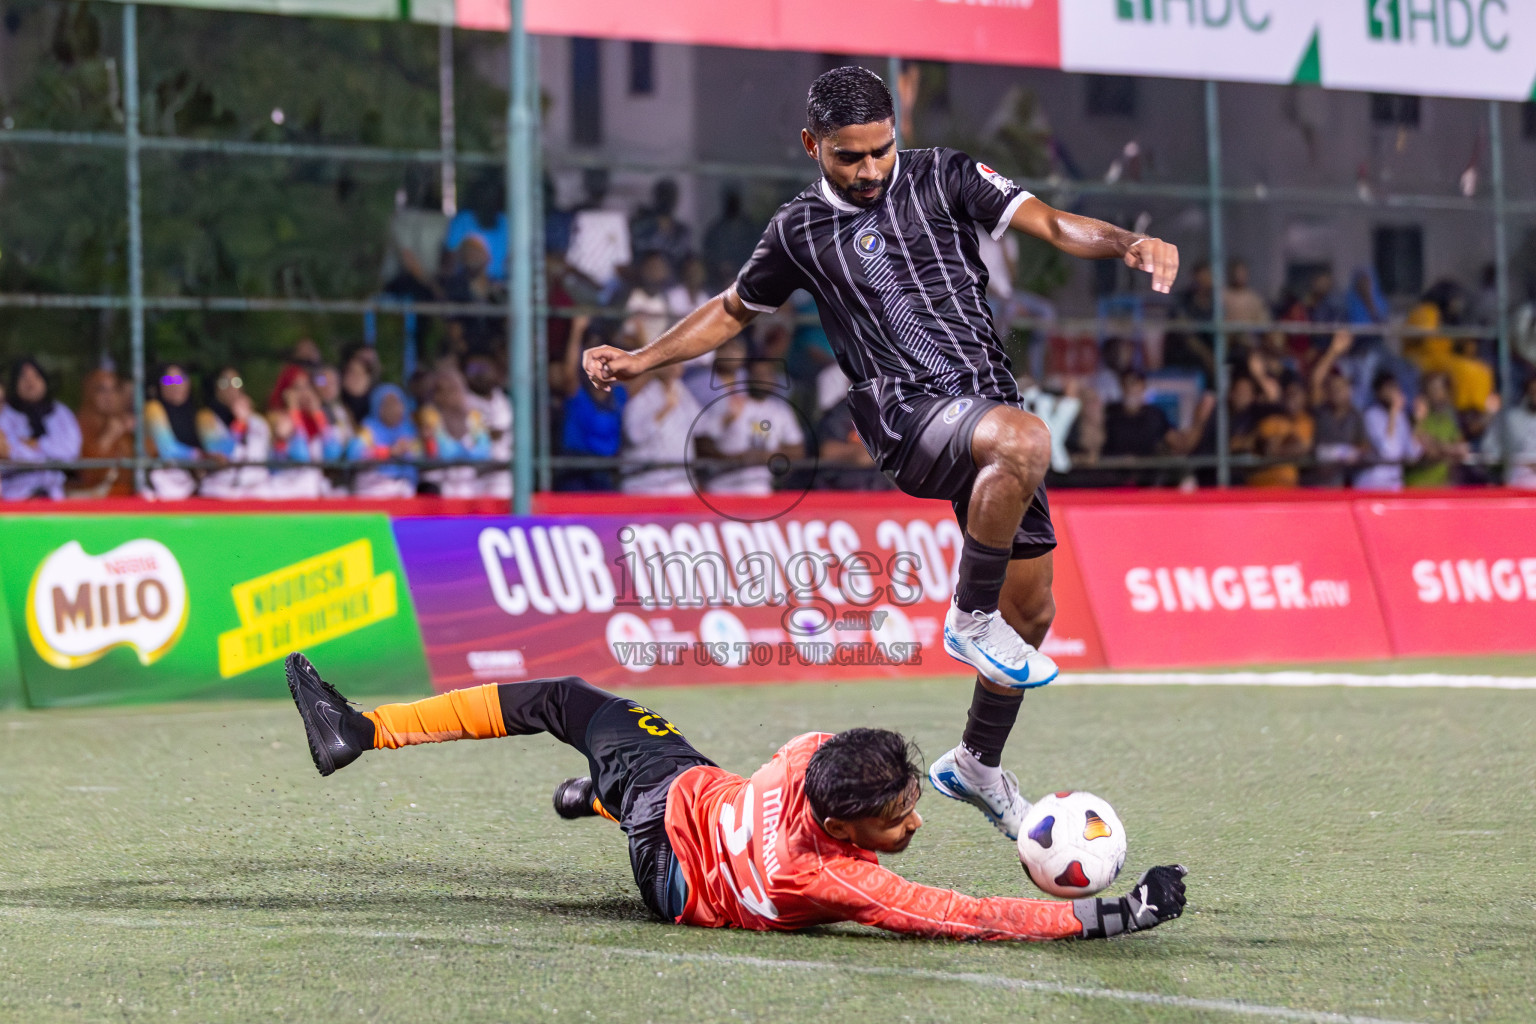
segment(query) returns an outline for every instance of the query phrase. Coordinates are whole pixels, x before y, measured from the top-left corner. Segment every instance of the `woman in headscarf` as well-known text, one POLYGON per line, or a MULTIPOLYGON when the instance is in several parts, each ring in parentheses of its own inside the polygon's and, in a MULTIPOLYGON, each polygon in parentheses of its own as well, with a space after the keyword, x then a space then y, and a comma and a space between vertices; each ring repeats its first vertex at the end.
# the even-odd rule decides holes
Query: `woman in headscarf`
MULTIPOLYGON (((349 460, 362 463, 376 463, 399 459, 419 459, 422 454, 421 440, 410 416, 409 401, 401 388, 391 384, 383 384, 375 388, 370 412, 352 442, 349 460)), ((354 489, 355 495, 367 497, 411 497, 416 494, 417 470, 413 465, 396 464, 372 465, 358 473, 354 489)))
MULTIPOLYGON (((84 398, 78 421, 82 436, 81 459, 126 459, 134 456, 134 421, 131 409, 125 407, 123 385, 114 370, 102 368, 91 372, 85 379, 83 387, 84 398)), ((97 468, 81 470, 76 475, 76 484, 70 491, 72 497, 133 496, 133 470, 126 468, 97 468)))
POLYGON ((461 498, 482 496, 478 467, 467 463, 489 461, 492 456, 491 440, 484 419, 467 401, 467 388, 462 374, 453 366, 444 366, 433 372, 431 390, 431 403, 423 407, 420 414, 420 427, 427 458, 460 461, 464 464, 432 470, 426 474, 428 480, 436 484, 442 497, 461 498))
POLYGON ((340 363, 341 402, 346 408, 354 423, 360 424, 370 415, 372 391, 378 385, 380 377, 379 359, 376 350, 369 346, 358 344, 344 349, 340 363))
MULTIPOLYGON (((4 437, 9 461, 19 463, 75 460, 81 453, 81 433, 75 416, 67 407, 53 398, 47 378, 37 361, 28 357, 17 361, 12 368, 5 394, 5 404, 0 409, 0 432, 4 437)), ((59 470, 20 470, 0 474, 0 496, 7 500, 21 500, 41 495, 58 501, 64 497, 65 473, 59 470)))
MULTIPOLYGON (((269 413, 274 443, 275 458, 299 464, 338 460, 343 454, 334 427, 325 415, 320 397, 313 384, 310 372, 301 368, 294 374, 285 374, 286 385, 281 392, 282 409, 269 413)), ((327 496, 331 490, 330 484, 319 467, 307 466, 303 468, 281 469, 272 475, 273 496, 285 498, 315 498, 327 496)))
MULTIPOLYGON (((224 367, 207 382, 208 405, 198 416, 198 432, 202 446, 209 457, 233 463, 263 462, 269 457, 271 448, 271 431, 265 418, 255 412, 253 402, 245 390, 243 378, 234 367, 224 367)), ((270 472, 265 466, 245 465, 211 472, 202 482, 199 491, 202 496, 224 500, 266 498, 270 472)))
MULTIPOLYGON (((197 408, 194 403, 190 374, 182 363, 164 363, 149 385, 149 397, 144 406, 145 430, 155 456, 164 460, 187 461, 201 460, 203 453, 197 429, 197 408)), ((190 470, 174 467, 163 467, 149 471, 148 476, 153 497, 162 500, 180 500, 190 497, 196 490, 197 482, 190 470)))

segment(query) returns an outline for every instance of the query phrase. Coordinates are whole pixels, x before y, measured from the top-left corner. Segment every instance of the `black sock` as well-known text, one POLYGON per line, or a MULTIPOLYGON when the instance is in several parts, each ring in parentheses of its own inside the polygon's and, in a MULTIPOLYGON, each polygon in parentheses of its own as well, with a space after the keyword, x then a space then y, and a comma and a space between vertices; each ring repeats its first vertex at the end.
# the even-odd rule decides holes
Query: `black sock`
POLYGON ((962 612, 969 612, 979 610, 990 614, 998 609, 998 601, 1012 554, 1011 547, 995 548, 982 544, 967 533, 964 540, 958 571, 958 582, 955 596, 956 604, 962 612))
POLYGON ((1018 716, 1023 697, 1022 691, 1016 695, 1002 695, 986 689, 978 679, 975 684, 972 703, 968 713, 967 723, 962 736, 962 743, 984 766, 1000 767, 1002 752, 1018 716))

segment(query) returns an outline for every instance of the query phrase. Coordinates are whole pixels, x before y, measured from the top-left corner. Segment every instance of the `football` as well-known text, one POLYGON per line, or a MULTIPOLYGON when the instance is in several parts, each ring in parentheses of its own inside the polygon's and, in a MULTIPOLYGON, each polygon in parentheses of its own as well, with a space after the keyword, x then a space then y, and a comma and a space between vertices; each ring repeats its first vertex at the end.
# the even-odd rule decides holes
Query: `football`
POLYGON ((1021 825, 1018 846, 1020 861, 1033 883, 1047 894, 1075 899, 1096 894, 1114 882, 1124 863, 1128 846, 1124 829, 1112 805, 1091 793, 1079 791, 1066 791, 1046 795, 1035 803, 1021 825))

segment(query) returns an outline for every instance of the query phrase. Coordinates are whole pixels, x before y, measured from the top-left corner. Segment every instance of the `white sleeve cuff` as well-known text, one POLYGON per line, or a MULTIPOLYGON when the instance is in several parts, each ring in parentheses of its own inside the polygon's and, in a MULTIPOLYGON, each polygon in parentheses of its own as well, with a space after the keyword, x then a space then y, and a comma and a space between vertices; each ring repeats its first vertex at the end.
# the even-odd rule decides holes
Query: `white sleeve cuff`
POLYGON ((775 312, 777 307, 761 305, 749 301, 742 297, 738 289, 737 297, 744 307, 753 311, 764 314, 771 314, 775 312))
POLYGON ((1027 199, 1031 198, 1033 194, 1027 191, 1022 191, 1013 198, 1003 212, 995 226, 990 230, 990 235, 993 240, 1000 240, 1008 228, 1011 220, 1016 211, 1027 199))

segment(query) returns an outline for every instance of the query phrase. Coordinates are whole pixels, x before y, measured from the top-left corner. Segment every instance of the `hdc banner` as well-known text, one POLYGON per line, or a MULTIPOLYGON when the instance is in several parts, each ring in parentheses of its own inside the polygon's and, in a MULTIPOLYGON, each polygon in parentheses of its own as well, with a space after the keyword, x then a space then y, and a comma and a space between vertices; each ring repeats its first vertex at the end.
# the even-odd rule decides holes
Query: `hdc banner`
MULTIPOLYGON (((648 683, 759 682, 881 676, 966 675, 942 650, 942 623, 950 599, 963 536, 945 506, 919 513, 899 502, 900 512, 818 510, 810 500, 785 516, 754 523, 690 515, 403 519, 393 527, 420 612, 418 616, 436 688, 576 673, 602 686, 642 679, 648 683)), ((1067 667, 1101 665, 1100 646, 1075 572, 1058 569, 1056 625, 1044 648, 1067 667)), ((1058 550, 1057 566, 1070 565, 1070 554, 1058 550)))
POLYGON ((398 693, 426 688, 425 665, 411 600, 386 517, 380 514, 9 516, 2 519, 5 541, 0 547, 0 578, 28 700, 32 707, 215 696, 279 696, 286 693, 281 661, 290 651, 305 650, 349 693, 398 693))
POLYGON ((1391 500, 1356 503, 1359 527, 1379 585, 1382 605, 1394 647, 1399 655, 1467 654, 1536 651, 1536 499, 1489 499, 1439 502, 1391 500))
POLYGON ((1116 668, 1275 663, 1380 658, 1391 655, 1372 581, 1348 502, 1328 503, 1070 507, 1061 512, 1069 527, 1109 664, 1116 668))

